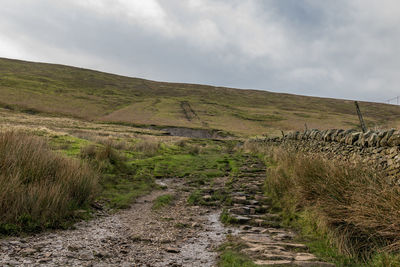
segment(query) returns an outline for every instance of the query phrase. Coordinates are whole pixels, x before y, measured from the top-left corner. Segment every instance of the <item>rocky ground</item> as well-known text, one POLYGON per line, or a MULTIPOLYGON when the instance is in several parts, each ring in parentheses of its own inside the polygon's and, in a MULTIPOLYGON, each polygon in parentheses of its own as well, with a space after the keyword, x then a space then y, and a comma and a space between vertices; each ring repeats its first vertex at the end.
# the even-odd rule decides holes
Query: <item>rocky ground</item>
POLYGON ((77 224, 73 230, 51 232, 23 238, 9 238, 0 241, 0 265, 6 265, 77 266, 212 266, 215 262, 216 257, 215 246, 222 242, 226 230, 219 221, 219 211, 213 209, 197 206, 187 206, 186 201, 189 193, 181 191, 182 183, 176 180, 168 180, 169 187, 168 191, 156 191, 139 199, 131 208, 112 215, 100 216, 93 220, 77 224), (166 193, 175 194, 176 201, 172 205, 158 211, 152 209, 153 201, 159 196, 166 193))
POLYGON ((188 205, 187 200, 193 188, 182 179, 172 179, 163 181, 169 189, 154 191, 148 195, 138 199, 130 209, 120 211, 114 214, 98 213, 95 219, 75 224, 75 229, 54 231, 26 237, 0 239, 0 266, 145 266, 216 266, 218 257, 217 247, 225 241, 227 235, 232 236, 236 241, 245 244, 241 252, 248 255, 257 265, 333 266, 330 264, 321 262, 313 255, 309 253, 305 245, 294 241, 295 233, 279 228, 279 215, 268 213, 269 201, 262 193, 262 187, 265 176, 265 166, 257 159, 249 157, 237 178, 222 177, 203 187, 201 199, 204 205, 188 205), (172 204, 159 210, 153 210, 153 202, 157 197, 166 193, 174 195, 175 199, 172 204), (215 202, 213 195, 218 190, 223 191, 231 201, 222 203, 215 202), (222 209, 224 205, 224 216, 233 223, 233 227, 225 227, 219 220, 222 209))

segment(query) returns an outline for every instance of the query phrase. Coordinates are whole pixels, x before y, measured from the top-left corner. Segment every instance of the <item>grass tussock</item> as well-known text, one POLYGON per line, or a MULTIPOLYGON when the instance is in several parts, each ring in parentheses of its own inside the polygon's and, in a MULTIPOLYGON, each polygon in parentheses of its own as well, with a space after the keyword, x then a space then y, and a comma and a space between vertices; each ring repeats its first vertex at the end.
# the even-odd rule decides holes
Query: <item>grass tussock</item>
MULTIPOLYGON (((289 218, 294 217, 296 213, 309 214, 317 231, 326 233, 341 252, 362 261, 366 261, 378 253, 398 253, 400 249, 400 188, 389 184, 383 175, 375 170, 360 164, 353 164, 324 159, 320 156, 300 154, 292 151, 275 148, 269 151, 270 167, 267 175, 266 186, 267 193, 276 200, 289 218)), ((389 257, 383 257, 386 261, 389 257)))
POLYGON ((118 150, 129 150, 131 149, 131 145, 127 142, 124 140, 117 140, 110 138, 106 138, 98 136, 94 137, 96 138, 92 138, 95 143, 101 144, 107 147, 109 147, 118 150))
POLYGON ((158 210, 167 206, 171 205, 175 198, 175 196, 170 194, 166 194, 164 195, 158 196, 154 201, 152 208, 154 210, 158 210))
POLYGON ((253 267, 260 266, 253 263, 251 259, 240 251, 247 246, 239 241, 235 237, 228 235, 227 237, 227 241, 218 248, 220 254, 218 258, 218 267, 253 267))
POLYGON ((97 189, 97 174, 87 165, 75 159, 66 158, 52 151, 47 145, 43 139, 20 132, 6 132, 0 134, 0 232, 4 234, 17 233, 21 231, 36 231, 46 227, 59 226, 65 218, 72 216, 75 209, 84 207, 94 196, 97 189))
POLYGON ((87 145, 82 147, 80 153, 80 157, 83 159, 89 160, 95 167, 102 171, 112 168, 113 169, 124 170, 126 167, 124 163, 126 159, 121 153, 114 149, 112 143, 106 143, 104 146, 92 144, 87 145))
POLYGON ((160 148, 160 142, 155 140, 143 140, 137 143, 133 146, 133 150, 137 152, 140 152, 147 156, 153 156, 157 154, 160 148))

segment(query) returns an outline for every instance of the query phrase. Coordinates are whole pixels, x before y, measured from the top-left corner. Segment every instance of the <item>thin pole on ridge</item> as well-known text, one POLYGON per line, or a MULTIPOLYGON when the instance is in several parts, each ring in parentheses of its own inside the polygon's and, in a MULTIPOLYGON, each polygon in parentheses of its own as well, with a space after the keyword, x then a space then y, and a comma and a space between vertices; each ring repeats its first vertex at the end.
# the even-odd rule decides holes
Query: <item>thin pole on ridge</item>
POLYGON ((353 102, 355 103, 356 108, 360 123, 362 130, 365 133, 367 131, 367 127, 366 129, 365 123, 363 119, 363 116, 362 115, 357 101, 353 102))

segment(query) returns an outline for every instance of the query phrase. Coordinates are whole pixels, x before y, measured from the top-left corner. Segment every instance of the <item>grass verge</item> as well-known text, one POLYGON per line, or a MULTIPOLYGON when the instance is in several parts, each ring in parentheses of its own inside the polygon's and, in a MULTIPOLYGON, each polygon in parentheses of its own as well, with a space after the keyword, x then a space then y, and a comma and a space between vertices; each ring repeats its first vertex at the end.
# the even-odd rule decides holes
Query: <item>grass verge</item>
POLYGON ((361 164, 352 164, 331 160, 329 161, 318 155, 301 154, 293 151, 276 148, 269 150, 265 150, 270 167, 267 174, 265 189, 267 194, 274 199, 274 205, 282 210, 286 225, 294 226, 302 233, 302 237, 309 241, 309 245, 313 252, 325 260, 332 261, 344 266, 399 266, 400 232, 400 188, 389 184, 383 175, 375 170, 361 164))

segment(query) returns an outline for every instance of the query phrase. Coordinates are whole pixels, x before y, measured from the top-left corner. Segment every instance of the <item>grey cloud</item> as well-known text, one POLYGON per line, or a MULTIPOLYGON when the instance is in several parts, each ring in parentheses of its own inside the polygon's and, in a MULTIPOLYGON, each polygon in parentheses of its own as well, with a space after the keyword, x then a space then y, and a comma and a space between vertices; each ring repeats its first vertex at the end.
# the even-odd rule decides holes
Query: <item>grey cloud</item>
POLYGON ((400 95, 397 85, 400 81, 398 73, 400 65, 400 30, 397 26, 400 13, 397 2, 388 0, 382 2, 378 9, 373 0, 363 1, 275 0, 261 1, 195 0, 181 1, 175 0, 155 1, 117 0, 54 1, 4 0, 0 12, 0 43, 0 56, 18 57, 29 60, 46 61, 91 68, 127 75, 157 80, 198 83, 244 88, 249 88, 309 95, 379 101, 400 95))

